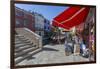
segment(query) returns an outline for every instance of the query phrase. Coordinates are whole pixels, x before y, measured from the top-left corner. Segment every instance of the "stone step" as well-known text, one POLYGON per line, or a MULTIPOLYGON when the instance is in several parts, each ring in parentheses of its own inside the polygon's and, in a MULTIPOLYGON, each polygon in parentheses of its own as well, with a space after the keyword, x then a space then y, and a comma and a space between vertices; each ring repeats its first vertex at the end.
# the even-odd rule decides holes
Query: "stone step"
POLYGON ((23 37, 25 36, 19 35, 15 35, 15 38, 19 37, 23 37))
POLYGON ((29 45, 33 45, 33 43, 22 43, 20 44, 15 44, 15 49, 23 46, 29 45))
POLYGON ((25 41, 29 40, 24 37, 18 37, 14 39, 17 41, 19 40, 24 41, 25 41))
POLYGON ((27 39, 23 36, 17 35, 15 37, 15 55, 14 53, 15 60, 15 64, 18 64, 19 63, 25 59, 31 56, 35 53, 37 53, 35 52, 40 50, 41 49, 29 41, 29 39, 27 39))
POLYGON ((35 48, 37 49, 33 51, 23 57, 21 57, 15 58, 15 64, 17 64, 21 62, 27 58, 41 51, 41 49, 39 49, 35 48))
POLYGON ((24 36, 18 35, 15 37, 16 40, 21 39, 25 40, 26 38, 24 36))
POLYGON ((15 44, 19 44, 23 43, 19 40, 20 41, 15 41, 15 44))
POLYGON ((22 46, 15 46, 15 50, 16 49, 23 47, 28 46, 30 45, 22 44, 20 45, 22 46))
POLYGON ((18 41, 22 38, 17 37, 16 39, 15 37, 15 41, 18 41))
POLYGON ((25 39, 25 37, 24 36, 16 35, 15 36, 15 41, 19 41, 21 39, 25 39))
POLYGON ((20 52, 22 50, 34 47, 37 47, 35 45, 31 46, 29 45, 27 46, 20 47, 16 49, 15 48, 15 52, 20 52))
POLYGON ((29 39, 23 38, 19 38, 19 40, 23 41, 27 41, 29 39))
POLYGON ((20 51, 20 53, 15 53, 15 58, 25 55, 30 52, 34 51, 36 48, 37 47, 33 47, 31 48, 30 48, 20 51))
POLYGON ((19 38, 15 38, 15 41, 19 41, 19 38))
POLYGON ((31 43, 30 42, 28 39, 27 41, 19 40, 20 41, 15 41, 15 44, 27 43, 31 43))
POLYGON ((28 41, 23 41, 21 42, 27 43, 31 43, 31 42, 27 40, 28 41))
MULTIPOLYGON (((16 50, 20 48, 29 47, 31 45, 23 45, 25 46, 21 46, 15 47, 15 51, 16 50)), ((32 46, 33 46, 33 45, 32 44, 32 46)))

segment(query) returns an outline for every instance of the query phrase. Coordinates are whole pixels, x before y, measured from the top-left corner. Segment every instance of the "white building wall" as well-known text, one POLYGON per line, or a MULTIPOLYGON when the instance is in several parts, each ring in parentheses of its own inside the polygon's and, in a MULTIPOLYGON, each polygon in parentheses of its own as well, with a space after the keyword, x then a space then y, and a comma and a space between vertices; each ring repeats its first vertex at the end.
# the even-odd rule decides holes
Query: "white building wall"
POLYGON ((38 35, 43 36, 44 36, 44 17, 36 13, 35 14, 35 31, 38 35))

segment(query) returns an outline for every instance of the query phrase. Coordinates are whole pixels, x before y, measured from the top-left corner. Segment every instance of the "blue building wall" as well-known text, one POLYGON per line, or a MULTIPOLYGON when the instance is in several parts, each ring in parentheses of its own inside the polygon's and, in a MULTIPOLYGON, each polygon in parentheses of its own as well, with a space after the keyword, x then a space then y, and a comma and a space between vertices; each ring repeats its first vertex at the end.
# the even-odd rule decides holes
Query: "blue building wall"
POLYGON ((46 19, 44 21, 44 31, 49 32, 50 32, 51 28, 50 25, 50 21, 46 19))

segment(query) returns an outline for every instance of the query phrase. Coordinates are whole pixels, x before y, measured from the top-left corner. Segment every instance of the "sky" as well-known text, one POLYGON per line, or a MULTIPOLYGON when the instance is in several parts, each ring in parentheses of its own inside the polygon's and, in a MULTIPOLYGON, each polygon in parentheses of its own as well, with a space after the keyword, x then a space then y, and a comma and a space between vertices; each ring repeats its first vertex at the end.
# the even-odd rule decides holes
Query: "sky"
POLYGON ((52 19, 58 15, 66 9, 69 7, 67 6, 56 6, 46 5, 42 5, 28 4, 15 4, 15 6, 28 11, 34 11, 41 14, 47 19, 51 21, 52 21, 52 19))

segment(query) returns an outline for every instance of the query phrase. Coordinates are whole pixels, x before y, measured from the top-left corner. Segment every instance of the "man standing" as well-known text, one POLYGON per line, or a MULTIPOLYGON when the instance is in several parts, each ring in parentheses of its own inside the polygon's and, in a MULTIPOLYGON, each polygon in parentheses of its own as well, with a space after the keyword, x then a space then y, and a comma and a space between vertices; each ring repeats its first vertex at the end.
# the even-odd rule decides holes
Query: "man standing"
POLYGON ((74 37, 74 43, 75 41, 74 46, 74 55, 79 55, 80 53, 80 47, 79 42, 79 38, 77 34, 75 34, 74 37))
POLYGON ((67 56, 71 54, 72 52, 72 51, 69 41, 69 32, 66 32, 65 41, 65 45, 64 43, 65 49, 65 55, 67 56))

